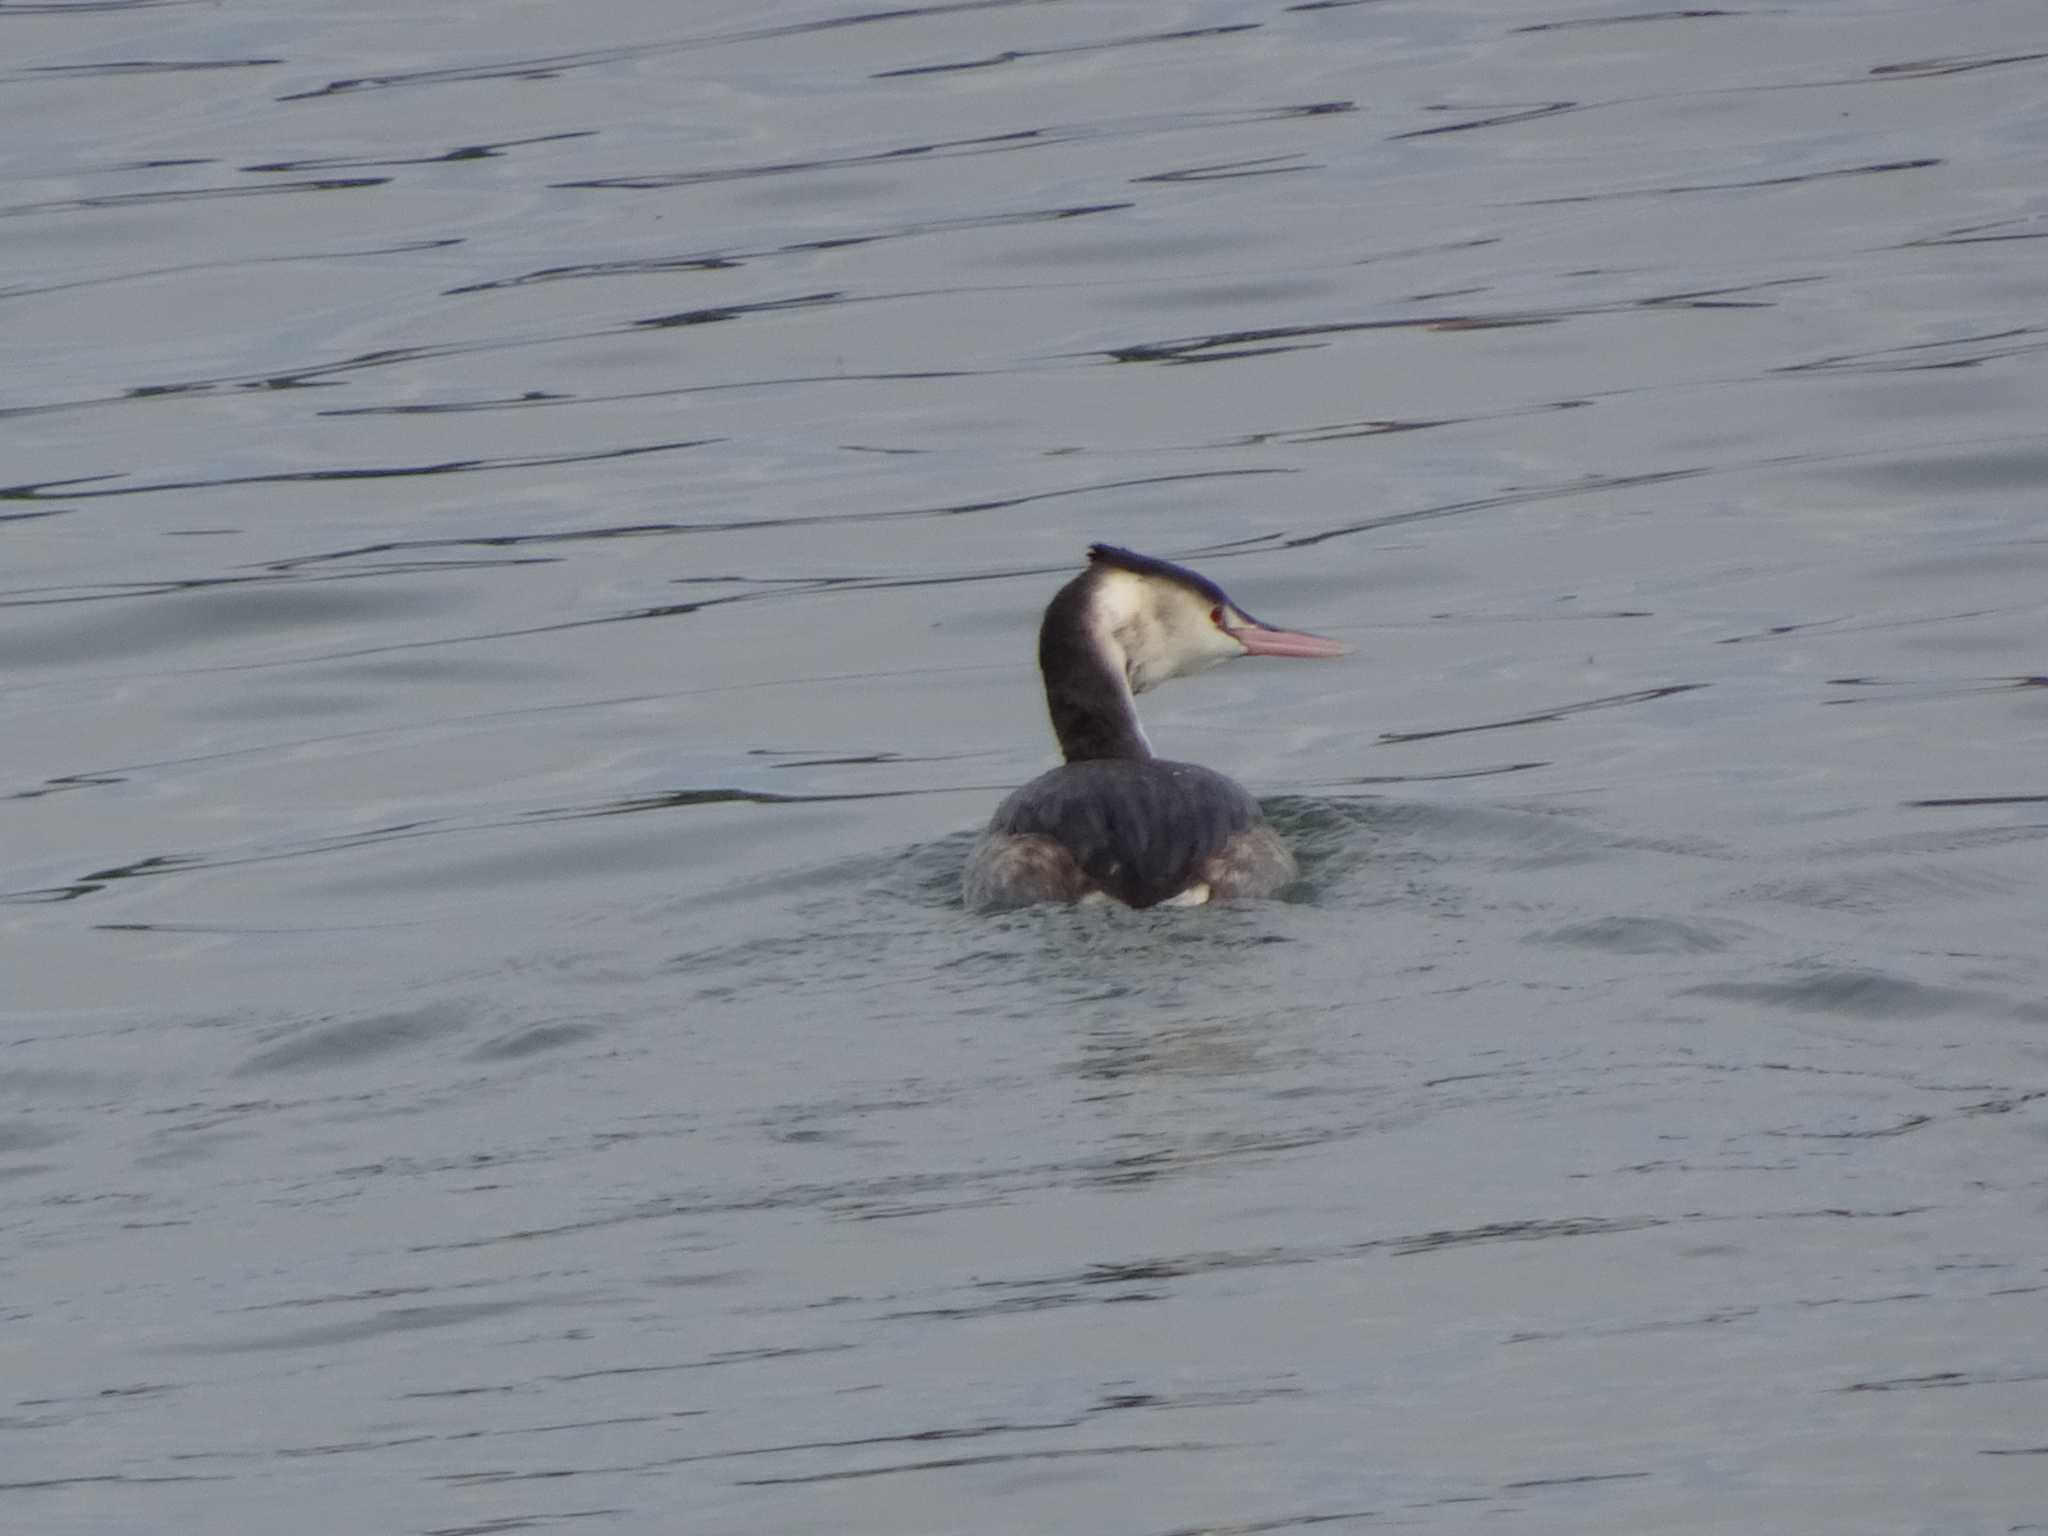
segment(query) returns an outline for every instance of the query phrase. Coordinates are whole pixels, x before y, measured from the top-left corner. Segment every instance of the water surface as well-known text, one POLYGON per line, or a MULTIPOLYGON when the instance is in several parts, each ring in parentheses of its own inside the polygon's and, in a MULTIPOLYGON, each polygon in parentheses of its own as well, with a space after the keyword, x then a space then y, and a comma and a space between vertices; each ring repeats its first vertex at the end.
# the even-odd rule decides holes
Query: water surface
POLYGON ((2048 1183, 2045 367, 2048 21, 2026 0, 1740 9, 1459 0, 1235 4, 1010 3, 219 8, 119 1, 0 5, 0 1217, 7 1354, 0 1516, 12 1530, 1239 1533, 1316 1529, 2048 1531, 2048 1183), (1051 755, 1031 660, 1037 611, 1097 538, 1196 564, 1256 614, 1348 640, 1344 663, 1238 665, 1147 698, 1153 742, 1252 784, 1305 858, 1292 900, 1230 911, 962 913, 955 882, 975 826, 1051 755))

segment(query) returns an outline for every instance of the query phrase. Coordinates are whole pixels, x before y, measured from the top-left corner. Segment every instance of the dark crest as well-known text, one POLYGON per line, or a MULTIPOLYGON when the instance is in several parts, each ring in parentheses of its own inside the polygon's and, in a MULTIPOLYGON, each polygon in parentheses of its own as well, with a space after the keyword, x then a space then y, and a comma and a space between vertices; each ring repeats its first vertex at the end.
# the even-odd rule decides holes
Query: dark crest
POLYGON ((1194 571, 1162 559, 1148 556, 1115 546, 1097 543, 1090 546, 1088 553, 1092 563, 1117 568, 1142 576, 1170 580, 1199 593, 1211 604, 1234 606, 1224 592, 1214 583, 1194 571))

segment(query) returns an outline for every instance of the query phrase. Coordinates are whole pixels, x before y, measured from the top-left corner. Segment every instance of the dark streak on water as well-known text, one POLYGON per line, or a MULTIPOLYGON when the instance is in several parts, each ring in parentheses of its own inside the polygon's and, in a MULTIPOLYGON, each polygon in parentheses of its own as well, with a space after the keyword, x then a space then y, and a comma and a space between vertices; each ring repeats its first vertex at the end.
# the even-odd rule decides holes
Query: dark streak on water
POLYGON ((2048 728, 2042 12, 2035 0, 1746 9, 1329 0, 1166 8, 1053 0, 863 5, 370 9, 0 0, 0 224, 0 1318, 10 1326, 0 1523, 16 1531, 1259 1534, 1329 1527, 2015 1532, 2043 1527, 2048 728), (1049 756, 1030 660, 1038 608, 1097 538, 1196 562, 1256 610, 1351 642, 1345 664, 1237 666, 1146 700, 1153 739, 1253 784, 1304 864, 1285 900, 1233 911, 961 913, 957 872, 981 818, 1049 756))

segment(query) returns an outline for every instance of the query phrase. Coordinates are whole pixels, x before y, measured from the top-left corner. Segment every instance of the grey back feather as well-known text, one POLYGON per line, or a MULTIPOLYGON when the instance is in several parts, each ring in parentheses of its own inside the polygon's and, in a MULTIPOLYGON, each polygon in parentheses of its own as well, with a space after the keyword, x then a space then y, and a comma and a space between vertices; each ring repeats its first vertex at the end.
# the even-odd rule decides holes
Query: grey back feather
POLYGON ((1206 862, 1223 852, 1234 836, 1262 819, 1250 793, 1225 776, 1198 765, 1158 760, 1115 758, 1067 763, 1016 789, 999 807, 990 825, 991 832, 1051 838, 1069 852, 1085 873, 1111 896, 1133 907, 1152 907, 1202 878, 1206 862))

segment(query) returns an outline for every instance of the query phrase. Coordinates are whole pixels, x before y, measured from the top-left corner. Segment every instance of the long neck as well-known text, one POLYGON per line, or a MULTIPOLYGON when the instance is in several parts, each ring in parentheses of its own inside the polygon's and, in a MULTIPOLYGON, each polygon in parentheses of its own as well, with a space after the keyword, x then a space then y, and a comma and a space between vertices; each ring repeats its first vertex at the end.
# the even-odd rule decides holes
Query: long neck
POLYGON ((1085 573, 1060 590, 1046 611, 1039 638, 1039 659, 1053 728, 1067 762, 1111 758, 1149 760, 1153 754, 1138 724, 1133 697, 1112 639, 1093 621, 1093 573, 1085 573))

